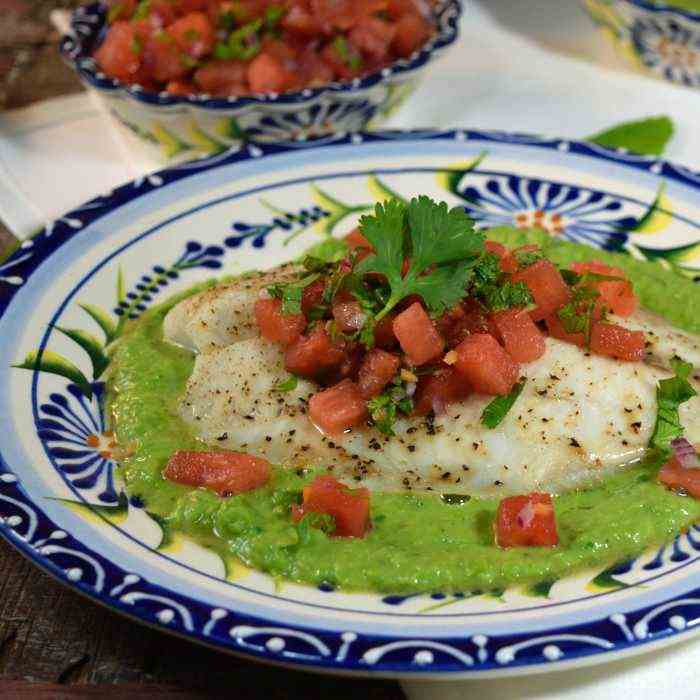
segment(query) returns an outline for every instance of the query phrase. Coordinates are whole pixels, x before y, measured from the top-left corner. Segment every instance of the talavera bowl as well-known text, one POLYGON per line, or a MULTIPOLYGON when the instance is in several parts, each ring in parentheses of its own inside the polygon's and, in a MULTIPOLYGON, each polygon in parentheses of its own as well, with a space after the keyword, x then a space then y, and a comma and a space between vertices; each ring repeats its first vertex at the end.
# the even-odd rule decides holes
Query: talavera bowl
POLYGON ((689 87, 700 88, 700 12, 648 0, 584 0, 585 8, 603 33, 613 44, 617 52, 630 66, 647 74, 689 87))
POLYGON ((434 10, 436 33, 426 44, 407 59, 400 60, 381 70, 350 82, 336 82, 320 87, 285 93, 225 98, 214 98, 205 94, 182 96, 147 91, 138 85, 126 85, 103 74, 91 56, 105 34, 106 10, 100 2, 78 8, 72 16, 71 33, 63 37, 60 48, 64 58, 77 72, 86 86, 95 91, 118 122, 139 138, 131 140, 146 145, 152 156, 157 155, 164 161, 175 162, 222 152, 245 141, 278 142, 304 142, 309 139, 373 128, 386 119, 415 88, 421 75, 431 61, 456 40, 461 9, 459 0, 443 0, 434 10))

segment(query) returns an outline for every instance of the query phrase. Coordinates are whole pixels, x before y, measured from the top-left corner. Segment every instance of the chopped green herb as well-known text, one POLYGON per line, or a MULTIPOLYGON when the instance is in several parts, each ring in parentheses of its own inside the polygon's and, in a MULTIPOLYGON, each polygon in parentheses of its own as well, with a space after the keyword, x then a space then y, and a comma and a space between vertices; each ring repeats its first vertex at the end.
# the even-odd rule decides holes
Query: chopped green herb
POLYGON ((525 385, 525 381, 523 379, 515 385, 509 394, 503 396, 499 396, 492 400, 485 408, 482 413, 481 420, 482 425, 490 429, 497 427, 502 421, 518 399, 525 385))
POLYGON ((199 64, 197 60, 187 54, 181 54, 180 59, 182 63, 185 67, 189 69, 196 68, 199 64))
POLYGON ((500 285, 493 285, 484 289, 482 293, 484 302, 486 306, 490 311, 495 312, 511 308, 518 307, 526 308, 532 305, 534 301, 530 291, 526 284, 523 282, 514 283, 507 281, 500 285))
POLYGON ((297 525, 297 530, 299 538, 299 545, 309 544, 311 540, 313 530, 319 530, 327 534, 332 534, 336 528, 335 520, 331 514, 311 512, 305 514, 297 525))
POLYGON ((356 53, 351 51, 347 40, 342 36, 337 36, 332 43, 332 47, 343 62, 352 70, 359 70, 362 66, 362 58, 356 53))
POLYGON ((333 263, 338 262, 347 256, 349 252, 349 248, 346 242, 341 239, 329 237, 310 247, 306 252, 305 257, 314 257, 326 263, 333 263))
POLYGON ((131 50, 135 55, 140 55, 143 49, 143 44, 141 40, 138 36, 134 35, 131 42, 131 50))
POLYGON ((282 300, 281 313, 287 315, 302 314, 302 308, 301 303, 304 289, 320 277, 319 273, 312 273, 295 283, 289 283, 285 284, 279 283, 273 284, 266 288, 268 292, 271 296, 282 300))
POLYGON ((235 60, 249 60, 256 56, 259 52, 261 47, 260 43, 259 32, 262 27, 263 20, 259 18, 237 29, 230 34, 228 39, 227 46, 229 51, 227 58, 235 60))
POLYGON ((693 370, 692 365, 679 359, 674 358, 671 363, 676 376, 668 379, 660 380, 657 387, 657 417, 653 433, 650 442, 650 446, 662 449, 668 449, 672 441, 683 435, 683 428, 679 416, 679 406, 697 395, 696 391, 687 380, 693 370))
POLYGON ((285 7, 278 5, 269 5, 265 12, 265 23, 267 27, 271 29, 276 27, 280 20, 283 18, 287 11, 285 7))
POLYGON ((132 19, 137 21, 145 19, 148 17, 151 8, 150 5, 150 0, 142 0, 139 4, 136 9, 132 19))
POLYGON ((217 43, 214 48, 214 56, 219 59, 223 60, 227 60, 231 59, 231 53, 230 49, 228 45, 223 43, 217 43))
POLYGON ((298 382, 298 377, 294 375, 290 375, 287 379, 276 384, 274 388, 276 391, 283 392, 288 392, 293 390, 297 388, 298 382))
POLYGON ((515 251, 515 258, 520 268, 526 268, 543 259, 545 253, 541 250, 532 250, 530 251, 515 251))
POLYGON ((472 221, 460 207, 449 210, 445 201, 439 204, 424 195, 414 199, 407 205, 397 200, 391 200, 376 205, 374 216, 364 215, 360 221, 361 231, 374 247, 376 252, 364 259, 357 267, 358 273, 376 272, 385 275, 390 288, 389 298, 374 320, 380 320, 404 298, 412 294, 420 294, 431 312, 438 313, 450 308, 464 297, 475 266, 483 249, 484 234, 475 232, 472 221), (410 265, 404 277, 402 271, 405 256, 410 265))
POLYGON ((413 409, 413 401, 407 394, 403 383, 397 378, 392 384, 390 389, 368 401, 367 406, 369 412, 372 420, 379 431, 386 435, 390 436, 394 435, 393 427, 399 413, 409 415, 413 409))
POLYGON ((107 14, 107 22, 110 24, 118 20, 121 16, 125 9, 123 4, 119 3, 111 6, 107 14))
POLYGON ((228 11, 221 12, 218 17, 218 27, 226 31, 231 31, 236 24, 236 18, 234 12, 230 10, 226 10, 228 11))

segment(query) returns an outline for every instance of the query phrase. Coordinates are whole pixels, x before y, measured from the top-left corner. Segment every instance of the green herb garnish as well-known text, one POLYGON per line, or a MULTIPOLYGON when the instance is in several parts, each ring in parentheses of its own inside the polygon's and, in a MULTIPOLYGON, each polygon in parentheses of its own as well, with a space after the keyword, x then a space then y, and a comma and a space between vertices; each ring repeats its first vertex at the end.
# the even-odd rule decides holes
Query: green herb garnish
POLYGON ((492 430, 499 425, 516 402, 522 391, 525 385, 525 380, 521 380, 513 388, 509 394, 503 396, 499 396, 494 399, 484 408, 481 418, 481 424, 492 430))
POLYGON ((216 57, 225 60, 249 60, 256 56, 259 52, 261 47, 259 37, 259 32, 263 24, 262 17, 250 22, 232 32, 225 43, 220 43, 216 45, 214 52, 216 57))
POLYGON ((277 383, 273 389, 279 392, 287 392, 292 391, 297 388, 298 384, 298 377, 295 375, 291 375, 286 379, 277 383))
POLYGON ((362 58, 357 54, 351 52, 350 47, 344 36, 337 36, 332 43, 332 47, 343 62, 352 70, 359 70, 362 66, 362 58))
POLYGON ((304 545, 309 544, 313 535, 312 530, 319 530, 328 535, 333 533, 336 528, 335 520, 332 515, 325 513, 309 512, 304 515, 297 525, 297 530, 299 538, 299 544, 304 545))
POLYGON ((285 7, 277 5, 269 5, 265 12, 265 23, 268 28, 271 29, 275 28, 279 21, 283 18, 287 11, 285 7))
POLYGON ((125 8, 123 4, 119 3, 114 5, 110 7, 106 18, 108 23, 110 24, 118 20, 121 16, 125 8))
POLYGON ((376 428, 385 435, 391 436, 395 434, 393 428, 399 414, 409 415, 413 409, 413 402, 406 392, 405 387, 398 376, 388 390, 367 402, 367 407, 376 428))
POLYGON ((532 305, 534 301, 530 291, 526 284, 523 282, 514 283, 507 281, 500 285, 494 285, 488 288, 483 291, 483 300, 488 309, 492 312, 496 312, 515 307, 521 307, 526 308, 532 305))
POLYGON ((304 289, 320 277, 320 273, 312 273, 294 283, 278 283, 268 286, 266 291, 274 298, 282 299, 281 313, 285 315, 293 315, 302 313, 302 297, 304 289))
POLYGON ((650 442, 650 446, 662 449, 669 449, 671 442, 683 435, 683 428, 679 416, 679 406, 697 395, 696 391, 687 380, 693 370, 692 365, 677 358, 673 358, 671 364, 676 376, 671 378, 660 380, 657 387, 657 417, 653 433, 650 442))
POLYGON ((439 204, 425 196, 419 196, 406 205, 397 199, 376 205, 374 215, 364 215, 360 221, 362 232, 376 250, 356 267, 359 274, 374 272, 385 276, 391 292, 386 302, 376 315, 375 321, 380 320, 404 298, 413 294, 420 295, 431 312, 439 313, 452 307, 465 296, 467 287, 483 248, 484 235, 474 230, 473 224, 462 208, 457 207, 450 210, 445 202, 439 204), (405 257, 410 262, 406 275, 401 276, 405 257))
POLYGON ((133 53, 137 55, 140 55, 143 49, 143 44, 141 40, 138 36, 134 35, 132 39, 130 48, 133 53))
POLYGON ((543 250, 518 251, 517 249, 514 254, 517 263, 520 268, 526 268, 541 260, 545 257, 543 250))
POLYGON ((151 9, 150 4, 150 0, 141 0, 135 11, 132 20, 142 20, 147 18, 151 9))

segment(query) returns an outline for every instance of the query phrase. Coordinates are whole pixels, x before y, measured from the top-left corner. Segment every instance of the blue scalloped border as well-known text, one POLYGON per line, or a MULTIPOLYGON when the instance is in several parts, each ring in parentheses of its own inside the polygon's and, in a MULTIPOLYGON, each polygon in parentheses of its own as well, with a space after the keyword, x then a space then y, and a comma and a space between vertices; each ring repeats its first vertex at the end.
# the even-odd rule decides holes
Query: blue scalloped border
MULTIPOLYGON (((308 627, 287 628, 274 633, 268 630, 276 622, 243 614, 233 610, 213 609, 205 602, 177 594, 142 579, 137 579, 139 590, 186 607, 190 618, 159 619, 153 605, 136 606, 122 602, 113 591, 122 589, 131 574, 67 534, 62 543, 98 562, 105 574, 105 583, 99 591, 88 581, 67 579, 65 570, 32 543, 49 539, 58 526, 33 502, 11 472, 0 451, 0 497, 9 498, 36 515, 37 528, 27 542, 7 518, 0 523, 0 534, 45 571, 96 601, 140 621, 217 648, 266 660, 312 668, 383 675, 454 675, 483 672, 523 670, 547 664, 550 668, 613 651, 622 652, 688 634, 700 621, 700 589, 626 614, 593 620, 574 626, 563 626, 540 633, 493 636, 478 634, 434 640, 400 640, 380 635, 330 632, 308 627), (244 641, 263 636, 267 644, 244 641), (233 638, 229 632, 233 626, 240 632, 233 638), (645 631, 639 638, 636 629, 645 631)), ((104 196, 97 197, 40 232, 27 247, 14 251, 0 266, 13 265, 12 272, 25 279, 77 232, 67 221, 78 215, 85 226, 156 188, 220 166, 274 154, 298 151, 300 146, 256 144, 246 149, 158 172, 135 187, 131 182, 104 196)), ((658 159, 611 151, 588 143, 490 131, 421 131, 388 131, 344 136, 322 141, 324 147, 364 142, 407 140, 447 140, 508 143, 546 150, 564 151, 621 164, 637 170, 649 172, 700 190, 700 173, 658 159)), ((6 285, 0 289, 0 317, 4 314, 20 287, 6 285)), ((320 145, 309 141, 304 147, 311 148, 320 145)))

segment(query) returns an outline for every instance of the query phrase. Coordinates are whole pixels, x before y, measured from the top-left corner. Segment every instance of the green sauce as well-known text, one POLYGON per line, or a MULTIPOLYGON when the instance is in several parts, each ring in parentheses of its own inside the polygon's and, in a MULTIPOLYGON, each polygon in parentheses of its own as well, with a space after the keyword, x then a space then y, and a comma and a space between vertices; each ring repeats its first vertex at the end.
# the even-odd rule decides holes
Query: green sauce
MULTIPOLYGON (((347 590, 370 590, 395 593, 450 592, 502 589, 514 584, 552 581, 585 567, 600 566, 634 557, 652 545, 668 540, 700 517, 700 501, 676 495, 655 483, 659 465, 652 460, 608 478, 601 484, 554 499, 560 544, 554 549, 529 548, 502 550, 493 545, 492 525, 498 500, 477 498, 448 503, 432 494, 372 494, 372 529, 363 540, 331 539, 319 530, 291 524, 290 505, 298 500, 302 486, 314 477, 277 468, 269 485, 254 492, 224 499, 208 491, 180 486, 164 480, 160 472, 175 449, 204 449, 173 411, 194 363, 191 354, 162 341, 162 318, 185 294, 151 310, 130 326, 114 348, 109 381, 109 403, 119 444, 134 451, 121 462, 128 493, 141 497, 147 508, 170 527, 275 576, 311 584, 328 583, 347 590)), ((700 332, 700 321, 689 312, 698 305, 700 294, 691 282, 658 266, 560 241, 532 232, 515 234, 510 230, 488 234, 511 243, 540 241, 550 257, 560 263, 597 258, 624 268, 633 280, 644 305, 690 331, 700 332)))

